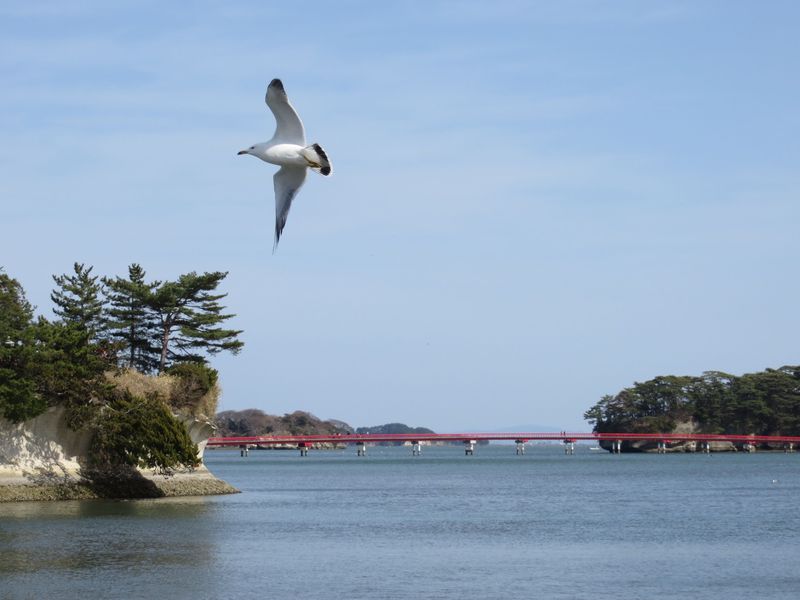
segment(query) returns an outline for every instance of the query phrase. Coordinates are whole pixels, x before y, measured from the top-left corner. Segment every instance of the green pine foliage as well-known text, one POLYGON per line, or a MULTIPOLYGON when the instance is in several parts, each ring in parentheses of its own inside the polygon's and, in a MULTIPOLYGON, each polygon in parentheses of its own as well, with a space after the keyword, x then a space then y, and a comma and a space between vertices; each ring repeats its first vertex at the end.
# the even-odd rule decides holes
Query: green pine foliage
POLYGON ((678 423, 692 422, 700 432, 713 434, 800 435, 800 366, 784 366, 780 368, 737 376, 715 371, 706 372, 699 376, 660 376, 624 389, 615 395, 606 395, 583 415, 592 424, 595 432, 626 432, 639 433, 672 431, 678 423))
MULTIPOLYGON (((114 365, 109 355, 105 353, 103 344, 91 341, 92 330, 78 321, 52 323, 41 317, 34 321, 32 308, 26 299, 22 288, 16 280, 0 273, 0 382, 0 415, 13 422, 20 422, 37 416, 46 410, 48 406, 63 405, 80 414, 103 392, 102 374, 114 365)), ((75 423, 82 420, 75 415, 75 423)), ((72 411, 67 412, 73 420, 72 411)))
POLYGON ((0 270, 0 415, 15 423, 41 414, 48 406, 43 397, 37 393, 34 375, 36 368, 34 342, 33 309, 26 298, 22 287, 19 283, 0 270))
POLYGON ((102 284, 98 282, 99 277, 90 275, 94 267, 75 262, 73 266, 74 274, 70 275, 64 274, 59 276, 53 275, 53 279, 58 287, 51 292, 51 299, 55 305, 53 311, 60 320, 65 323, 75 325, 88 331, 91 339, 96 339, 101 336, 104 328, 104 318, 103 311, 104 301, 102 297, 103 289, 102 284))
POLYGON ((103 278, 107 303, 106 310, 106 329, 110 338, 114 341, 120 353, 120 362, 122 366, 147 374, 157 369, 159 352, 155 337, 156 317, 149 308, 153 293, 162 283, 158 281, 146 282, 146 273, 140 265, 135 263, 129 266, 127 279, 119 277, 111 278, 103 278))
POLYGON ((244 343, 237 339, 241 331, 224 329, 218 325, 235 315, 223 314, 224 307, 218 302, 227 295, 213 293, 223 279, 227 276, 227 272, 198 273, 193 272, 179 276, 178 281, 161 283, 150 297, 148 308, 154 313, 160 349, 158 372, 162 372, 174 362, 204 362, 203 353, 215 354, 225 350, 237 355, 244 343))
POLYGON ((155 469, 161 472, 168 472, 177 465, 196 467, 199 463, 197 446, 191 440, 186 429, 172 414, 162 399, 157 396, 137 397, 125 391, 111 394, 96 422, 90 453, 95 466, 102 467, 113 465, 155 469))
POLYGON ((104 373, 114 367, 113 357, 103 352, 104 344, 91 342, 90 331, 75 323, 52 323, 40 318, 35 327, 37 360, 34 375, 39 395, 47 400, 47 405, 61 405, 67 407, 67 417, 70 424, 74 429, 78 429, 91 420, 92 415, 99 407, 109 388, 104 378, 104 373))
POLYGON ((145 373, 164 372, 173 365, 183 363, 206 363, 206 357, 226 350, 236 355, 244 344, 237 338, 242 331, 222 328, 221 324, 235 315, 223 313, 225 308, 218 302, 228 294, 214 293, 226 276, 227 272, 195 273, 182 274, 176 281, 145 281, 145 271, 137 264, 131 264, 127 278, 104 279, 108 303, 107 316, 107 329, 120 348, 122 365, 145 373))

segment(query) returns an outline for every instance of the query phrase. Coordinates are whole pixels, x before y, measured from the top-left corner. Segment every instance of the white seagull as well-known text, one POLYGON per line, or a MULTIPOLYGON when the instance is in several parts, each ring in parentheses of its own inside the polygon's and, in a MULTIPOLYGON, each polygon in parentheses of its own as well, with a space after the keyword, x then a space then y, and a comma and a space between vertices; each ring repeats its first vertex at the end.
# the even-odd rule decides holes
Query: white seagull
POLYGON ((304 128, 301 120, 290 103, 280 79, 273 79, 268 87, 265 100, 276 119, 276 129, 272 138, 267 142, 259 143, 238 152, 238 155, 250 154, 264 161, 281 167, 274 175, 274 184, 276 213, 274 251, 282 234, 293 199, 305 181, 308 168, 328 177, 332 171, 330 162, 325 152, 319 144, 306 145, 304 128))

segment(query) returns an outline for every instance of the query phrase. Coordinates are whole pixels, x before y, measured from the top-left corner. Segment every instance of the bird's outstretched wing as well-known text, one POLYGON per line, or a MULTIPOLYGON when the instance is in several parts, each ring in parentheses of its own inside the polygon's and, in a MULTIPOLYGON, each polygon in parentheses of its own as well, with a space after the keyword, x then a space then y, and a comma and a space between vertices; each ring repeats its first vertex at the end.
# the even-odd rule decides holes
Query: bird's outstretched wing
POLYGON ((265 99, 267 105, 275 116, 277 125, 273 138, 275 142, 295 144, 305 146, 305 136, 303 124, 296 112, 289 102, 286 92, 280 79, 273 79, 268 87, 265 99))
POLYGON ((293 199, 305 181, 307 171, 306 167, 284 166, 274 174, 275 204, 276 211, 275 236, 273 251, 277 248, 278 243, 286 222, 291 205, 293 199))

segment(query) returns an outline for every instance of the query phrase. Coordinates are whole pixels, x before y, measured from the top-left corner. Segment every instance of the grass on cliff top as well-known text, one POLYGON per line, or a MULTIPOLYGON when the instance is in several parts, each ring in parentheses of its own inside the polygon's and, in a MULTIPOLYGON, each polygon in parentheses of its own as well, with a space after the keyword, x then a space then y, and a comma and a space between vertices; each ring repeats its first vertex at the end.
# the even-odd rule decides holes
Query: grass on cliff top
POLYGON ((153 395, 160 397, 175 413, 199 418, 214 419, 221 391, 217 379, 216 371, 202 365, 180 365, 171 372, 157 375, 147 375, 131 369, 106 373, 106 378, 120 390, 126 391, 135 396, 144 398, 153 395))

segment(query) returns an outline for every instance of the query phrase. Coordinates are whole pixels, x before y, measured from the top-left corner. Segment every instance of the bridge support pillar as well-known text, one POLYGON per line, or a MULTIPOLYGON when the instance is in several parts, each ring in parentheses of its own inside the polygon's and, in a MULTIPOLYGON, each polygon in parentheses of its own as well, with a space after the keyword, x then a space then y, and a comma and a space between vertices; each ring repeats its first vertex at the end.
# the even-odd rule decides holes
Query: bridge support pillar
POLYGON ((308 445, 307 447, 305 443, 301 443, 297 446, 300 452, 300 457, 304 457, 308 456, 308 445))
POLYGON ((657 453, 660 454, 665 454, 666 452, 666 442, 662 441, 658 443, 657 449, 657 453))
POLYGON ((711 450, 710 441, 705 441, 702 445, 702 451, 707 454, 711 454, 711 450))
POLYGON ((795 451, 794 448, 794 444, 792 443, 787 443, 785 444, 784 445, 784 452, 787 453, 792 453, 795 451))
POLYGON ((464 441, 465 449, 465 455, 470 456, 474 454, 474 452, 476 441, 474 440, 466 440, 468 441, 464 441))
POLYGON ((612 443, 612 453, 620 454, 621 452, 622 442, 621 440, 617 440, 613 442, 612 443))
POLYGON ((575 451, 575 444, 574 440, 566 439, 564 441, 565 455, 574 455, 575 451))
POLYGON ((516 455, 524 455, 525 453, 525 441, 523 440, 517 440, 515 441, 516 447, 516 455))
POLYGON ((243 457, 247 457, 249 454, 249 447, 246 445, 240 445, 240 456, 243 457))
POLYGON ((356 444, 357 452, 357 456, 366 456, 366 443, 364 442, 357 442, 356 444))
POLYGON ((412 441, 412 456, 420 456, 421 454, 421 445, 419 441, 412 441))

